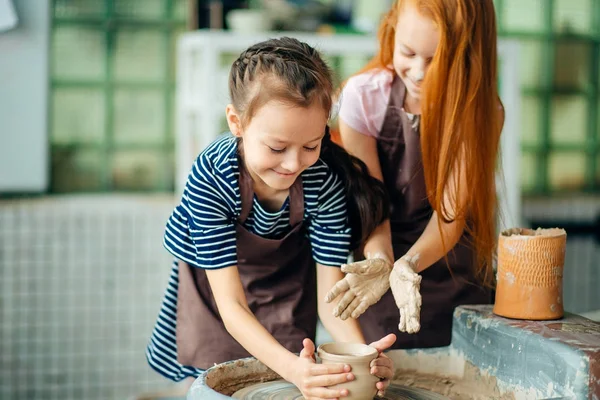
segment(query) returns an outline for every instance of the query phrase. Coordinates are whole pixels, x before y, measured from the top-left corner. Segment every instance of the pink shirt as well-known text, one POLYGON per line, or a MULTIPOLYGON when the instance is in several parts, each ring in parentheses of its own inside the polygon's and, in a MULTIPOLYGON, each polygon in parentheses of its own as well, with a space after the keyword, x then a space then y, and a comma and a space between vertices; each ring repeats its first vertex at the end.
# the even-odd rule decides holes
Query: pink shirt
POLYGON ((343 88, 339 106, 339 118, 346 124, 357 131, 368 136, 377 137, 383 125, 386 114, 394 76, 394 72, 383 69, 376 69, 351 77, 343 88))

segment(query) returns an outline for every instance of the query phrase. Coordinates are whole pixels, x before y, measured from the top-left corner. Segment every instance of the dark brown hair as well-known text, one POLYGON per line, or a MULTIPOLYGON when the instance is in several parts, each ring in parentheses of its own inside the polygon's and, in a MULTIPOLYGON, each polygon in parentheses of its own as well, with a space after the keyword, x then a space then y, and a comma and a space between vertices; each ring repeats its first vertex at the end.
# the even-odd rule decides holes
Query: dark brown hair
MULTIPOLYGON (((307 44, 293 38, 283 37, 258 43, 245 50, 232 65, 229 78, 229 91, 232 104, 239 114, 243 124, 247 124, 261 107, 273 100, 282 101, 300 107, 308 108, 317 101, 329 115, 333 102, 333 81, 330 69, 317 50, 307 44)), ((377 226, 389 217, 389 202, 385 188, 381 181, 371 177, 365 164, 359 159, 346 152, 343 148, 331 141, 329 127, 325 126, 326 131, 322 143, 320 157, 344 183, 348 202, 349 220, 352 227, 352 247, 357 247, 364 242, 377 226)))

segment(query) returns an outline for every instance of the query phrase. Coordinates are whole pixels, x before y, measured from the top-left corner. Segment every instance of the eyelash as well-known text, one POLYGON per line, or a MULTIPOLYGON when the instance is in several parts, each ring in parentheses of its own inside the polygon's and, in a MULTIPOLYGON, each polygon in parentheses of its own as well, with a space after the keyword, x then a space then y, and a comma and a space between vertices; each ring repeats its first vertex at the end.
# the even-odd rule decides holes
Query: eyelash
MULTIPOLYGON (((416 56, 417 55, 413 53, 401 52, 405 57, 412 58, 416 56)), ((431 57, 430 59, 427 59, 426 64, 429 65, 432 61, 431 57)))
MULTIPOLYGON (((286 148, 280 149, 275 149, 268 146, 271 151, 272 152, 278 154, 285 152, 286 148)), ((304 147, 305 151, 312 152, 316 151, 319 146, 317 144, 317 146, 310 148, 308 147, 304 147)))

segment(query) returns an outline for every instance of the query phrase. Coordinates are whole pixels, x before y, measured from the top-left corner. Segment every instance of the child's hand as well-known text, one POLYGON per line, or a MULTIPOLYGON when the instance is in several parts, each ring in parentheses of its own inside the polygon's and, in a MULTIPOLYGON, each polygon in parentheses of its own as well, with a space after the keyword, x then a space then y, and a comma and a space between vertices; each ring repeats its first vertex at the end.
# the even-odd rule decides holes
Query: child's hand
POLYGON ((413 334, 420 330, 420 311, 422 303, 422 299, 420 293, 421 276, 415 272, 418 264, 418 256, 413 257, 406 255, 395 262, 392 272, 389 277, 391 289, 400 314, 399 331, 413 334))
POLYGON ((386 388, 389 386, 390 382, 394 375, 394 368, 393 361, 384 354, 383 351, 392 346, 396 339, 395 334, 389 334, 383 338, 369 345, 379 350, 379 354, 377 358, 371 362, 371 368, 370 373, 375 376, 379 377, 382 381, 375 383, 378 390, 377 396, 383 396, 386 388))
POLYGON ((367 310, 367 308, 379 301, 383 295, 389 288, 390 283, 389 278, 392 268, 391 263, 383 257, 377 257, 341 266, 341 270, 347 275, 335 285, 326 295, 325 302, 329 303, 339 296, 343 295, 334 309, 334 316, 345 320, 349 317, 356 319, 367 310))
POLYGON ((299 389, 306 400, 314 400, 335 399, 344 397, 348 395, 348 389, 331 389, 326 387, 353 380, 354 376, 349 365, 339 364, 316 364, 314 355, 315 351, 315 344, 309 339, 304 339, 303 344, 304 347, 295 363, 292 367, 292 378, 291 382, 299 389))

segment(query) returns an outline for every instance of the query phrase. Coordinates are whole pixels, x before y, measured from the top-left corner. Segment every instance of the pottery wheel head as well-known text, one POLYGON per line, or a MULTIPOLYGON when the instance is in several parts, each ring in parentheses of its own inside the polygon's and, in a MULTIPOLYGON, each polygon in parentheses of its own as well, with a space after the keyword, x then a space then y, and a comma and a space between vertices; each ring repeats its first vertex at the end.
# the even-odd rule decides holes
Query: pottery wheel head
MULTIPOLYGON (((241 400, 304 400, 299 390, 292 384, 286 381, 280 380, 270 382, 255 384, 242 389, 234 393, 232 397, 241 400)), ((448 400, 448 398, 439 394, 422 389, 391 384, 386 391, 385 398, 375 397, 374 400, 448 400)))

